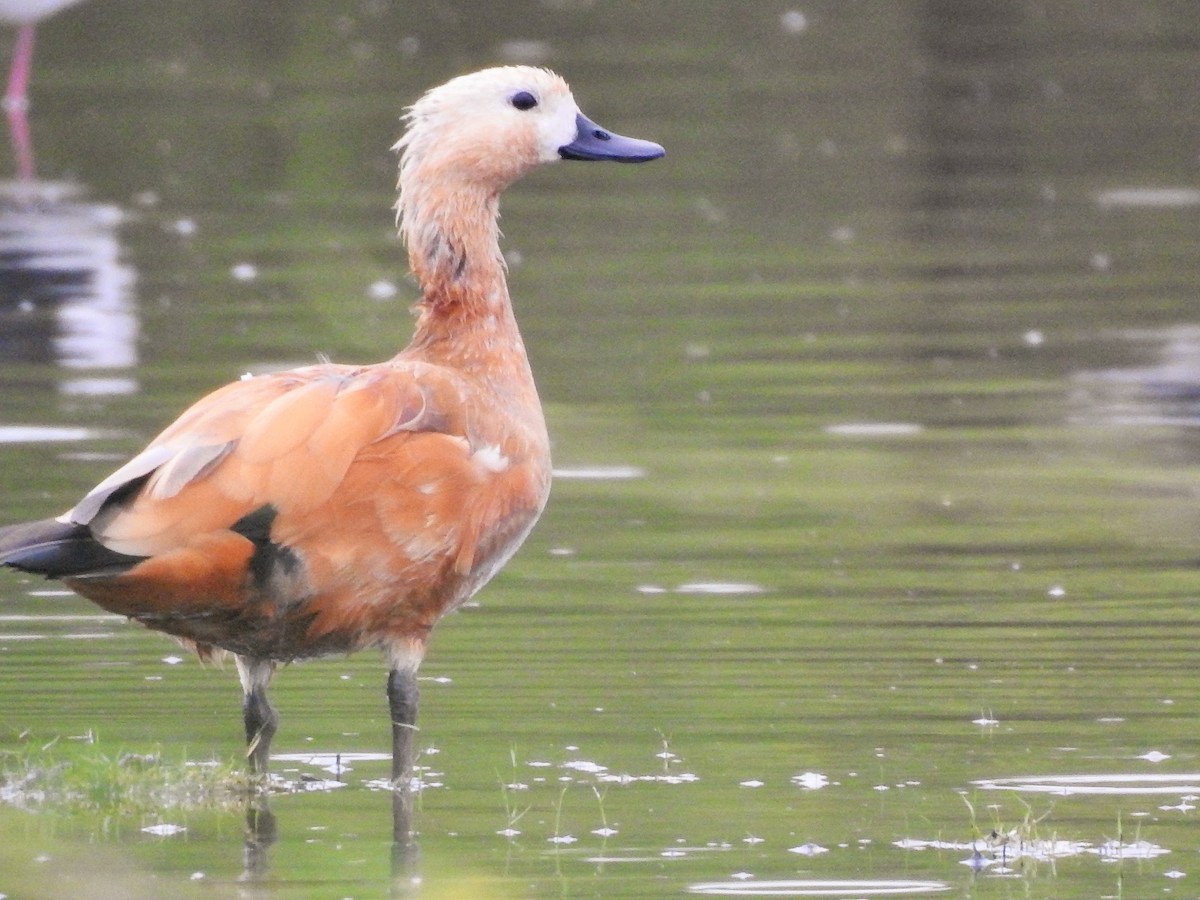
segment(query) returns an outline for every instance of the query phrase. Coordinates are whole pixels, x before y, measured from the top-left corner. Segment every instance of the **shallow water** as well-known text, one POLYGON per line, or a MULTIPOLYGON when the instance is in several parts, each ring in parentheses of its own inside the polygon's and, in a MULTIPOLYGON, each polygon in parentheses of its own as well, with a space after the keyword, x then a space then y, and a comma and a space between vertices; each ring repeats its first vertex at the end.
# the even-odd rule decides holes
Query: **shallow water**
MULTIPOLYGON (((86 810, 0 793, 0 893, 17 898, 68 894, 478 897, 667 895, 1081 897, 1195 895, 1199 772, 1194 678, 1200 341, 1197 21, 1186 3, 721 4, 608 2, 196 4, 100 0, 65 11, 41 31, 30 121, 41 183, 34 201, 10 189, 0 199, 0 482, 5 522, 58 512, 140 446, 193 397, 242 373, 329 356, 338 361, 383 359, 407 338, 413 293, 390 224, 399 107, 449 75, 495 61, 530 61, 560 69, 597 122, 665 144, 668 159, 644 167, 554 166, 513 188, 503 206, 511 285, 552 430, 558 477, 548 511, 525 548, 472 606, 441 625, 424 668, 417 857, 392 859, 382 668, 371 655, 290 666, 272 691, 283 718, 274 766, 298 790, 271 798, 277 839, 246 847, 246 813, 235 805, 86 810)), ((44 583, 6 575, 0 588, 0 752, 115 759, 127 753, 233 764, 241 752, 237 678, 44 583)))

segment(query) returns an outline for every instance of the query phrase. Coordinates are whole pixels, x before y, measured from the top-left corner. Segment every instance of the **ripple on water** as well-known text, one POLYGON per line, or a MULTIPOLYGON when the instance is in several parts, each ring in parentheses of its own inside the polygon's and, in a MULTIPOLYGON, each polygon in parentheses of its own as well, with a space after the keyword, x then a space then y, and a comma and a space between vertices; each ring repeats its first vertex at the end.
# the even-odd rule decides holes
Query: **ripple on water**
POLYGON ((1064 796, 1077 795, 1157 795, 1200 794, 1200 774, 1113 773, 1107 774, 1027 776, 978 780, 972 783, 982 790, 1003 790, 1032 793, 1044 793, 1064 796))
POLYGON ((100 432, 80 427, 21 425, 2 425, 0 429, 0 444, 77 442, 89 440, 100 436, 100 432))
POLYGON ((1157 187, 1128 187, 1100 191, 1095 194, 1095 201, 1100 207, 1115 208, 1182 208, 1200 205, 1200 190, 1192 188, 1157 187))
POLYGON ((646 471, 640 467, 629 465, 595 465, 591 466, 561 467, 553 469, 553 476, 558 479, 577 480, 626 480, 642 478, 646 476, 646 471))
POLYGON ((837 436, 863 438, 886 438, 911 436, 919 434, 925 429, 920 423, 894 422, 853 422, 834 424, 825 427, 825 433, 837 436))
POLYGON ((681 594, 715 594, 719 595, 760 594, 766 592, 762 586, 751 583, 729 582, 690 582, 678 586, 675 591, 681 594))
POLYGON ((858 880, 815 879, 811 880, 793 880, 706 882, 689 885, 688 893, 718 896, 836 897, 867 897, 913 895, 940 893, 950 890, 950 886, 943 882, 928 880, 858 880))
POLYGON ((179 825, 168 823, 161 823, 144 827, 140 831, 149 834, 162 837, 169 837, 181 834, 187 831, 186 826, 179 825))
POLYGON ((98 377, 72 379, 61 383, 60 390, 63 394, 70 396, 99 396, 130 395, 138 393, 140 386, 137 380, 132 378, 116 377, 99 378, 98 377))
MULTIPOLYGON (((10 614, 0 615, 0 625, 11 625, 15 626, 42 625, 48 630, 0 632, 0 642, 37 641, 52 639, 57 640, 88 640, 111 639, 118 636, 116 632, 108 630, 66 631, 57 630, 66 623, 79 624, 97 623, 109 626, 127 621, 123 617, 106 614, 52 614, 48 615, 10 614)), ((38 592, 38 594, 56 596, 61 593, 70 596, 71 592, 47 592, 38 592)))
POLYGON ((309 752, 298 753, 272 754, 271 760, 281 762, 291 762, 313 767, 339 775, 353 770, 352 763, 371 761, 391 761, 391 753, 369 752, 309 752))
POLYGON ((933 850, 966 852, 971 855, 959 862, 978 871, 994 866, 1008 866, 1023 858, 1042 862, 1094 855, 1104 861, 1131 859, 1150 859, 1169 853, 1168 848, 1143 840, 1124 842, 1110 839, 1098 845, 1088 841, 1053 838, 1042 839, 1030 836, 1010 833, 967 842, 908 838, 894 841, 892 845, 902 850, 917 851, 933 850))

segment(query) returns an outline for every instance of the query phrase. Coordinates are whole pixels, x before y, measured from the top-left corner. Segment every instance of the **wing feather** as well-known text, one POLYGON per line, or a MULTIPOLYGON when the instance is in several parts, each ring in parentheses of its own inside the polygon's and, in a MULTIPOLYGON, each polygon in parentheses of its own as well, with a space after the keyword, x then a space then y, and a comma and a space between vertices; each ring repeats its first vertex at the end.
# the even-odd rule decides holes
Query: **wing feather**
POLYGON ((60 517, 60 521, 81 524, 88 524, 115 492, 140 478, 144 478, 169 461, 176 451, 171 447, 162 445, 158 446, 151 445, 104 479, 83 498, 76 506, 60 517))
POLYGON ((239 458, 251 464, 270 464, 301 448, 328 415, 339 390, 340 383, 332 378, 301 386, 277 397, 256 412, 238 438, 236 453, 239 458))
MULTIPOLYGON (((462 418, 453 411, 433 413, 427 398, 432 390, 419 382, 437 374, 424 367, 383 366, 363 369, 335 366, 319 366, 232 383, 196 403, 137 456, 98 485, 63 520, 90 525, 98 540, 115 551, 151 557, 185 545, 199 536, 228 528, 243 516, 269 503, 286 518, 312 511, 328 501, 337 492, 351 466, 371 445, 391 436, 438 427, 462 418), (127 498, 120 490, 145 477, 147 482, 127 498)), ((452 403, 462 399, 440 384, 436 392, 452 403)))
POLYGON ((201 478, 231 452, 234 446, 233 440, 222 443, 209 444, 207 443, 187 446, 175 453, 160 467, 153 474, 147 482, 145 490, 148 497, 158 500, 163 500, 175 496, 189 484, 201 478))

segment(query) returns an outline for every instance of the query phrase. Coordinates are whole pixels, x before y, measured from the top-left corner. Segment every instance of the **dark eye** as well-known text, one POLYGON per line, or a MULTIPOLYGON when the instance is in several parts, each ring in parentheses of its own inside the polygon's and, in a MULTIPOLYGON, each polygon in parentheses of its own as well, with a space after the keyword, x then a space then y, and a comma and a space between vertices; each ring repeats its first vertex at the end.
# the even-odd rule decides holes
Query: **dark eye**
POLYGON ((538 105, 538 100, 533 94, 527 91, 520 91, 512 96, 510 100, 511 105, 518 110, 525 111, 532 109, 538 105))

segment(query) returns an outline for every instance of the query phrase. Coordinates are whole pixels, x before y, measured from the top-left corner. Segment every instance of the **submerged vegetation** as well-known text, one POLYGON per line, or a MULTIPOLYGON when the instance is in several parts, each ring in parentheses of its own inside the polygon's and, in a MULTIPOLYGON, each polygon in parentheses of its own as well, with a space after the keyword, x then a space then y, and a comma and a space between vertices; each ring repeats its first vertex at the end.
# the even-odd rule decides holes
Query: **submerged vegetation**
POLYGON ((223 761, 192 761, 179 751, 142 754, 104 747, 88 735, 77 741, 54 739, 39 744, 30 734, 21 734, 23 746, 15 750, 0 751, 0 803, 23 810, 97 815, 105 819, 158 815, 167 810, 232 808, 243 804, 248 794, 259 789, 236 769, 223 761))

